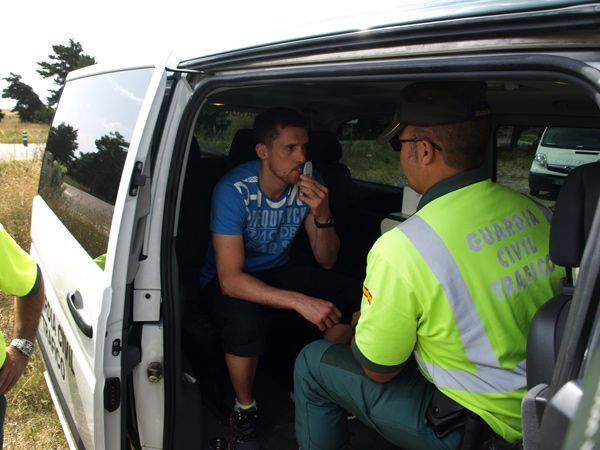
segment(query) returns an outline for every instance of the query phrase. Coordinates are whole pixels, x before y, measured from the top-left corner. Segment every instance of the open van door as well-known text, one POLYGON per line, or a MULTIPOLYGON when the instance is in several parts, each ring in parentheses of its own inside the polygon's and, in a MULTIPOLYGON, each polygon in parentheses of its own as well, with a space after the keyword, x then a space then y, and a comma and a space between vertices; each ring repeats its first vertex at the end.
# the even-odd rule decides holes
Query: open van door
MULTIPOLYGON (((46 368, 45 377, 68 441, 71 448, 115 449, 124 447, 126 428, 127 377, 140 360, 140 345, 128 341, 128 328, 134 294, 132 283, 142 252, 146 217, 150 209, 150 196, 144 189, 149 172, 148 156, 165 93, 167 78, 164 67, 141 66, 115 71, 104 71, 95 67, 74 71, 68 78, 50 131, 42 164, 38 196, 34 199, 32 218, 32 254, 40 265, 46 285, 46 298, 38 339, 46 368)), ((154 353, 162 357, 162 341, 158 341, 154 353)))

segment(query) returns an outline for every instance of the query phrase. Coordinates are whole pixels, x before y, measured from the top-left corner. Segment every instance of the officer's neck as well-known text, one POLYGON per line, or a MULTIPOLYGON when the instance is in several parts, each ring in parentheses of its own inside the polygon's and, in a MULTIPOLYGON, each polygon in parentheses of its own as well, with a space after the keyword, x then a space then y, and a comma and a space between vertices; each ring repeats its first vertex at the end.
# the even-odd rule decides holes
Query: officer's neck
POLYGON ((429 170, 424 170, 418 184, 417 189, 413 188, 416 192, 422 195, 426 193, 430 188, 442 181, 452 177, 464 171, 449 166, 445 164, 439 164, 434 167, 430 167, 429 170))

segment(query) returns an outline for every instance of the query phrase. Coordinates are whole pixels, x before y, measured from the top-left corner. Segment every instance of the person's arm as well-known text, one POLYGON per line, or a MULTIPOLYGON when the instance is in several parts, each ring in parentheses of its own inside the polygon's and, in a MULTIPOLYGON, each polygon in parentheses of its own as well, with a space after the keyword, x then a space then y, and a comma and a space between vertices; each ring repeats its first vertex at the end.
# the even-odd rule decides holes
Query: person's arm
POLYGON ((353 316, 355 323, 355 335, 351 342, 351 348, 355 359, 361 366, 366 376, 378 383, 385 383, 395 378, 402 370, 406 362, 414 350, 417 340, 417 317, 421 316, 414 289, 405 277, 406 267, 399 266, 398 261, 388 259, 389 249, 393 248, 402 253, 402 249, 396 237, 392 234, 380 237, 369 253, 367 260, 367 273, 363 286, 363 296, 360 313, 353 316))
POLYGON ((331 218, 331 211, 329 206, 328 193, 327 188, 311 177, 301 175, 300 187, 301 191, 301 200, 309 206, 311 211, 306 217, 304 222, 306 231, 310 241, 311 249, 316 260, 322 268, 329 269, 335 265, 340 245, 339 239, 334 226, 327 228, 318 228, 314 222, 325 223, 331 218))
MULTIPOLYGON (((32 295, 21 297, 17 297, 15 301, 15 313, 13 333, 13 338, 19 338, 28 340, 34 342, 44 303, 44 289, 43 280, 39 274, 39 285, 37 291, 32 295)), ((10 390, 22 375, 29 360, 29 358, 15 348, 9 345, 6 349, 6 358, 4 363, 0 369, 0 394, 4 394, 10 390)))
POLYGON ((213 233, 212 241, 215 253, 217 273, 221 289, 225 295, 275 308, 295 310, 307 320, 315 325, 322 331, 331 328, 341 320, 341 313, 333 303, 297 292, 274 287, 243 271, 245 254, 244 250, 243 239, 242 235, 226 235, 213 233))

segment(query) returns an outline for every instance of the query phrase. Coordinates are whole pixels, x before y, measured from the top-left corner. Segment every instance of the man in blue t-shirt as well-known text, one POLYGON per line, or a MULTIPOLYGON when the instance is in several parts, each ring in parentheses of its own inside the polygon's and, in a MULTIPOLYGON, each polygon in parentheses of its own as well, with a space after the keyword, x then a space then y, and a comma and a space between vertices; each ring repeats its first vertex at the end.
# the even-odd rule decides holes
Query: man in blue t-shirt
POLYGON ((214 189, 210 225, 212 240, 201 276, 201 282, 209 299, 212 318, 222 329, 222 341, 227 366, 236 397, 231 421, 234 432, 235 449, 258 449, 256 434, 257 407, 253 394, 253 386, 259 355, 263 352, 265 337, 265 323, 274 320, 285 323, 285 330, 293 329, 293 322, 322 332, 326 339, 342 342, 349 341, 351 314, 358 308, 361 292, 360 283, 318 268, 293 266, 289 261, 288 250, 301 225, 305 228, 315 260, 324 269, 330 269, 336 261, 340 243, 334 227, 328 200, 328 191, 318 176, 303 175, 308 140, 306 122, 298 112, 286 108, 272 108, 257 116, 254 126, 257 139, 256 152, 258 159, 235 167, 222 178, 214 189))

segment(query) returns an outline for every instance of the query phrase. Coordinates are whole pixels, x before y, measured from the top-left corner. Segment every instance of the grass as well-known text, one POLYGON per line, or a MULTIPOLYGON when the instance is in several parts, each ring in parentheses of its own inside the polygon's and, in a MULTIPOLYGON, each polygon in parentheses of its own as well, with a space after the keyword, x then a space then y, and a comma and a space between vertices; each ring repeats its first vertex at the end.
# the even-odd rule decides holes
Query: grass
POLYGON ((28 143, 44 143, 46 140, 48 132, 50 126, 47 124, 21 122, 17 113, 9 111, 3 110, 5 117, 0 122, 0 143, 7 144, 18 144, 22 143, 22 131, 25 130, 28 132, 28 143))
MULTIPOLYGON (((43 377, 44 367, 37 347, 28 367, 19 381, 7 395, 7 413, 4 430, 4 449, 64 449, 68 447, 43 377)), ((0 221, 7 230, 24 249, 30 249, 30 216, 32 199, 36 192, 40 168, 40 161, 9 161, 0 164, 0 221)), ((6 340, 10 340, 12 329, 13 303, 10 297, 0 293, 0 329, 4 334, 6 340)))

